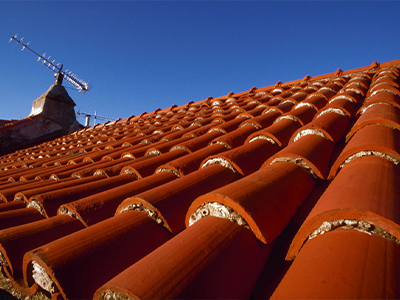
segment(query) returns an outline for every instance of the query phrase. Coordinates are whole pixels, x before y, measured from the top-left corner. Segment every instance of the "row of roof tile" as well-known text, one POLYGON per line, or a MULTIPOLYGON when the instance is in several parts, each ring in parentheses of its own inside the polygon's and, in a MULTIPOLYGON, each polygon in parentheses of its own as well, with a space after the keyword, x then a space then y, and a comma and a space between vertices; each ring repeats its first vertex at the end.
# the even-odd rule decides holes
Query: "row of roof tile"
MULTIPOLYGON (((379 260, 379 269, 389 263, 399 266, 400 227, 397 183, 400 157, 398 146, 400 99, 398 61, 366 68, 322 76, 316 80, 303 80, 221 97, 148 113, 83 129, 62 137, 0 157, 0 259, 4 275, 21 294, 30 296, 40 292, 50 297, 68 299, 241 298, 269 296, 276 298, 348 298, 365 295, 353 272, 360 271, 363 263, 357 258, 356 267, 346 278, 349 287, 338 291, 335 271, 351 268, 344 249, 354 239, 360 252, 369 244, 374 257, 390 250, 386 260, 379 260), (295 224, 290 222, 306 200, 322 187, 324 192, 293 238, 289 249, 278 249, 279 240, 287 238, 283 232, 295 224), (277 251, 287 251, 287 259, 294 261, 279 285, 276 280, 273 288, 263 282, 262 271, 277 251), (329 288, 316 280, 330 275, 329 288), (336 245, 329 259, 324 249, 336 245)), ((385 280, 381 277, 368 295, 398 298, 396 267, 392 267, 385 280)), ((370 283, 376 275, 369 269, 364 275, 370 283)))

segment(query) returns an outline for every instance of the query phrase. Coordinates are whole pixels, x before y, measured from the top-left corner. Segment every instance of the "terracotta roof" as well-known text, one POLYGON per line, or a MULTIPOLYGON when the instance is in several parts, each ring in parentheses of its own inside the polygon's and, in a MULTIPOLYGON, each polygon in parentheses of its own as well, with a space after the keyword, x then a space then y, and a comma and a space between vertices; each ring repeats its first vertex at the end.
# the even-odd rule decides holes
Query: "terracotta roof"
POLYGON ((102 299, 221 298, 283 299, 340 298, 400 298, 400 192, 398 183, 400 179, 400 103, 399 76, 400 60, 345 71, 339 70, 332 73, 259 88, 168 108, 82 129, 30 147, 0 156, 0 235, 1 287, 19 297, 48 297, 54 299, 102 299))

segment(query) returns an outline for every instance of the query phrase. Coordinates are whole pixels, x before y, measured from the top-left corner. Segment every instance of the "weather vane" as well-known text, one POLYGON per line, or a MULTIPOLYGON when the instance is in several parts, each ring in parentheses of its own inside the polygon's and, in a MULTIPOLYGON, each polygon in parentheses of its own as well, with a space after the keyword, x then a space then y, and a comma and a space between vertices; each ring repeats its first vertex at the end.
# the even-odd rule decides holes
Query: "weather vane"
POLYGON ((61 85, 64 78, 75 88, 80 92, 83 91, 83 94, 91 89, 88 83, 79 78, 74 74, 70 71, 69 73, 67 68, 66 72, 62 70, 63 65, 59 63, 55 64, 55 60, 50 61, 50 56, 45 59, 46 52, 42 56, 36 52, 29 47, 28 48, 29 42, 24 45, 23 38, 18 40, 16 33, 9 41, 15 40, 17 43, 23 45, 21 50, 27 49, 33 53, 38 57, 38 61, 42 60, 43 65, 54 72, 56 78, 55 83, 61 85))

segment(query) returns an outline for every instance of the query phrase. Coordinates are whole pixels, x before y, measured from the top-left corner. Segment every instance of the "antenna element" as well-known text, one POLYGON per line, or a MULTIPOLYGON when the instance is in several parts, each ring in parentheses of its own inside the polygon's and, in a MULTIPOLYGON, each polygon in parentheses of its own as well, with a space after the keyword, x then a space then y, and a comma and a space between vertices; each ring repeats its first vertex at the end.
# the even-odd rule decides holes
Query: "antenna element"
POLYGON ((46 53, 41 55, 36 52, 29 47, 29 42, 24 45, 23 37, 18 40, 16 33, 9 41, 15 40, 17 43, 22 45, 22 52, 25 48, 33 53, 38 57, 38 61, 42 60, 42 64, 52 71, 56 73, 55 76, 56 78, 55 83, 61 85, 64 78, 67 81, 75 88, 80 92, 82 91, 84 93, 90 90, 89 84, 78 77, 74 74, 70 72, 62 70, 63 65, 59 63, 55 64, 55 59, 50 61, 51 56, 45 57, 46 53))
POLYGON ((110 118, 106 117, 98 116, 96 112, 94 113, 96 114, 92 114, 84 113, 79 111, 78 110, 77 115, 81 116, 82 115, 86 117, 85 125, 86 127, 89 126, 91 116, 92 117, 94 117, 94 125, 96 125, 96 121, 97 119, 101 120, 114 121, 115 119, 110 118))

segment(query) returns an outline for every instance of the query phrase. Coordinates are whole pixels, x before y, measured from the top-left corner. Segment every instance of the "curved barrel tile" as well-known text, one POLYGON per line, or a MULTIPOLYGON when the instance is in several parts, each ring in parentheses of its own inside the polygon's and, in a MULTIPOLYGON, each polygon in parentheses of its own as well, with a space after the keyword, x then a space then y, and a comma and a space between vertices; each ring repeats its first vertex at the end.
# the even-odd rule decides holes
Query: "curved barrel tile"
POLYGON ((312 121, 317 111, 314 105, 303 105, 303 101, 297 105, 291 111, 280 117, 281 118, 286 116, 291 117, 291 116, 296 118, 300 120, 303 125, 304 125, 312 121))
POLYGON ((128 267, 169 239, 171 235, 164 227, 159 225, 142 212, 130 211, 108 219, 97 224, 70 234, 32 250, 26 253, 23 259, 24 279, 29 287, 35 282, 42 288, 51 294, 60 293, 64 299, 90 299, 98 288, 128 267))
POLYGON ((376 90, 367 97, 366 96, 365 103, 372 101, 380 100, 378 101, 386 101, 393 102, 399 104, 400 104, 400 91, 394 88, 390 88, 392 89, 382 89, 376 90))
POLYGON ((36 286, 32 288, 23 284, 22 285, 23 274, 22 263, 23 257, 26 252, 39 246, 62 237, 83 228, 82 224, 79 221, 68 216, 57 216, 55 217, 13 227, 6 229, 0 231, 0 251, 3 265, 2 270, 11 281, 15 288, 16 288, 25 294, 29 293, 31 295, 36 292, 36 286))
POLYGON ((314 176, 325 180, 329 171, 331 156, 335 145, 326 137, 322 133, 316 132, 310 132, 312 133, 301 136, 297 141, 291 143, 286 147, 268 159, 263 166, 265 166, 283 161, 290 161, 298 164, 308 169, 310 173, 314 176))
POLYGON ((349 141, 356 132, 362 128, 369 125, 378 124, 385 124, 399 131, 400 131, 400 106, 397 105, 395 106, 385 102, 379 102, 372 104, 363 106, 360 110, 361 115, 357 120, 346 137, 346 141, 349 141))
POLYGON ((333 97, 329 102, 324 108, 324 110, 331 108, 334 109, 336 108, 341 110, 345 112, 350 118, 354 115, 356 107, 356 103, 353 97, 348 96, 344 93, 337 96, 333 97))
POLYGON ((59 183, 59 181, 53 180, 46 180, 44 181, 32 181, 28 182, 20 181, 7 184, 4 188, 5 189, 1 188, 0 193, 0 197, 3 202, 6 202, 13 201, 15 197, 15 194, 21 191, 21 190, 25 190, 39 188, 49 186, 49 187, 55 184, 59 183))
POLYGON ((239 128, 231 132, 224 135, 218 137, 211 142, 211 144, 215 143, 219 143, 226 146, 229 150, 230 149, 243 145, 249 135, 255 132, 261 128, 256 127, 252 125, 248 125, 241 128, 239 128))
POLYGON ((161 154, 142 161, 137 163, 135 161, 128 166, 124 167, 121 171, 121 174, 129 173, 130 174, 134 174, 138 178, 144 178, 153 174, 158 167, 162 164, 189 154, 187 151, 180 149, 176 149, 176 150, 161 154))
POLYGON ((209 204, 217 203, 228 207, 227 211, 231 213, 225 217, 236 220, 241 223, 245 221, 258 239, 264 243, 269 243, 276 238, 288 223, 303 200, 307 197, 314 187, 315 182, 308 172, 301 167, 295 164, 287 162, 280 162, 265 167, 254 173, 205 195, 201 196, 194 201, 187 212, 186 219, 187 226, 196 222, 203 217, 209 215, 213 212, 218 213, 218 209, 214 211, 209 204))
POLYGON ((373 156, 368 156, 356 159, 344 167, 334 179, 308 216, 293 240, 287 255, 287 259, 294 259, 308 239, 339 227, 361 230, 368 233, 381 235, 393 240, 400 240, 400 205, 398 198, 400 187, 398 183, 400 179, 400 166, 384 158, 373 156))
POLYGON ((362 156, 374 154, 372 155, 388 156, 394 160, 400 160, 400 132, 383 124, 375 124, 363 127, 356 132, 341 153, 334 163, 330 171, 329 176, 330 179, 335 177, 341 169, 342 169, 353 159, 362 156))
POLYGON ((93 182, 83 184, 78 186, 66 188, 32 196, 29 200, 27 207, 31 207, 37 209, 43 216, 48 217, 55 216, 60 205, 101 192, 136 180, 136 177, 126 174, 116 177, 106 178, 93 182))
POLYGON ((352 230, 339 229, 315 238, 306 243, 270 299, 398 299, 400 295, 399 281, 400 275, 400 245, 378 236, 370 235, 352 230))
POLYGON ((188 208, 195 199, 201 195, 228 184, 240 178, 241 175, 227 167, 222 165, 211 165, 173 181, 146 191, 123 201, 116 210, 116 214, 123 213, 128 210, 137 210, 146 212, 159 223, 163 224, 165 227, 173 233, 177 233, 185 228, 185 219, 188 208))
POLYGON ((117 208, 123 200, 134 195, 163 184, 173 180, 177 178, 176 174, 169 172, 161 172, 140 180, 127 183, 84 198, 61 205, 58 210, 58 214, 67 214, 80 220, 85 227, 95 224, 113 216, 117 208))
POLYGON ((300 103, 308 103, 314 105, 318 110, 325 106, 328 102, 328 100, 325 95, 316 92, 307 96, 307 98, 300 103))
POLYGON ((133 265, 98 289, 94 297, 97 300, 105 300, 109 297, 135 299, 169 299, 173 298, 184 299, 198 298, 209 299, 245 299, 249 297, 254 286, 271 251, 271 247, 267 245, 262 245, 257 241, 249 230, 232 222, 223 219, 212 217, 207 217, 191 226, 133 265))
POLYGON ((14 195, 14 201, 22 201, 28 204, 29 198, 35 195, 65 188, 76 187, 82 184, 84 184, 97 181, 98 180, 104 179, 104 176, 93 176, 85 178, 80 178, 72 177, 62 180, 52 180, 49 182, 45 181, 44 183, 48 183, 48 184, 40 187, 28 189, 21 189, 20 187, 20 191, 14 195), (49 183, 53 181, 53 184, 49 184, 49 183))
POLYGON ((17 209, 26 208, 26 203, 22 201, 10 201, 12 202, 0 203, 0 213, 2 212, 11 211, 17 209))
POLYGON ((274 141, 268 140, 261 138, 257 138, 251 142, 219 154, 210 156, 205 160, 201 164, 203 168, 206 166, 221 162, 222 161, 233 166, 234 169, 242 175, 246 176, 252 173, 260 168, 264 161, 274 154, 280 150, 280 148, 274 141))
POLYGON ((258 131, 250 135, 247 139, 246 143, 251 143, 259 139, 264 139, 268 141, 276 143, 280 148, 286 147, 290 139, 294 132, 302 126, 302 125, 298 119, 289 118, 285 118, 280 120, 272 125, 264 129, 258 131))
POLYGON ((201 167, 201 163, 206 157, 220 153, 226 151, 227 149, 226 147, 220 144, 216 143, 198 150, 194 152, 180 158, 171 161, 163 165, 160 165, 156 171, 157 172, 161 172, 164 170, 178 174, 180 177, 193 172, 197 170, 201 167))
POLYGON ((39 213, 36 209, 32 208, 21 208, 19 209, 12 210, 1 212, 0 213, 0 230, 37 221, 41 220, 45 217, 39 213))
POLYGON ((322 110, 320 114, 317 115, 312 122, 305 125, 296 131, 292 136, 291 142, 296 141, 303 136, 314 132, 321 133, 334 143, 338 142, 343 136, 349 124, 350 120, 349 116, 339 110, 322 110))

